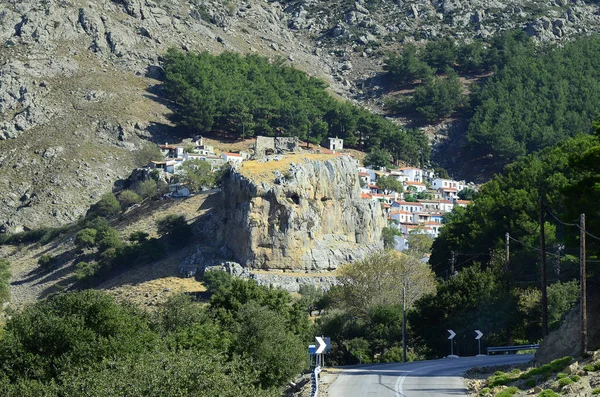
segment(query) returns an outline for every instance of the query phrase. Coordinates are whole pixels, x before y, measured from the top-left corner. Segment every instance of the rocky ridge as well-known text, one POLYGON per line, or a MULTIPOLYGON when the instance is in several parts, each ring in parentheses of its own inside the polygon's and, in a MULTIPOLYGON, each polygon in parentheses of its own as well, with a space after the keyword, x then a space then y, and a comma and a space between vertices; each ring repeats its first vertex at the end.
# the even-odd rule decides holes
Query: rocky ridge
POLYGON ((321 271, 332 270, 345 263, 365 257, 368 253, 382 248, 381 231, 386 222, 379 203, 361 199, 355 160, 348 156, 297 154, 278 161, 265 162, 251 161, 243 164, 226 178, 222 190, 222 207, 202 222, 204 241, 218 249, 218 255, 200 249, 180 265, 180 270, 189 275, 208 266, 219 265, 233 268, 270 269, 305 271, 321 271), (226 260, 220 263, 220 256, 226 260))
POLYGON ((135 164, 135 153, 149 140, 157 141, 172 136, 168 104, 152 93, 161 75, 159 58, 170 46, 192 51, 258 53, 274 59, 279 58, 328 82, 337 94, 376 107, 382 103, 375 76, 380 72, 384 50, 395 49, 405 43, 450 35, 465 40, 512 28, 523 29, 541 41, 559 41, 575 35, 595 32, 600 28, 597 5, 577 0, 497 0, 490 2, 478 0, 417 0, 354 2, 301 0, 285 2, 249 0, 225 2, 206 0, 9 0, 0 5, 0 228, 9 232, 68 223, 77 218, 104 192, 110 190, 117 179, 126 177, 135 164))

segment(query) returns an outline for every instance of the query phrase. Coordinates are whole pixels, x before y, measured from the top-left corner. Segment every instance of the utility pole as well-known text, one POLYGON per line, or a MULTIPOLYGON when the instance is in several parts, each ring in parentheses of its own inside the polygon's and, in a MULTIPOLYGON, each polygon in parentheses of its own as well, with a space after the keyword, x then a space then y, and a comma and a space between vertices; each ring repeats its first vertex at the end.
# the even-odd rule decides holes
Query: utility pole
POLYGON ((509 237, 509 232, 506 232, 505 235, 505 273, 508 273, 510 260, 510 252, 509 241, 510 235, 509 237))
POLYGON ((451 278, 454 274, 455 270, 455 251, 451 251, 451 261, 450 276, 451 278))
POLYGON ((587 350, 588 337, 587 334, 587 304, 586 281, 586 237, 585 214, 580 214, 580 268, 581 308, 582 346, 581 344, 582 356, 585 357, 587 350))
POLYGON ((402 291, 402 319, 403 317, 402 324, 402 338, 403 358, 403 362, 407 362, 407 358, 406 337, 406 308, 405 310, 406 302, 405 296, 406 294, 406 287, 404 284, 402 291))
POLYGON ((544 208, 542 196, 540 194, 539 200, 540 212, 540 216, 539 220, 540 224, 540 234, 541 256, 541 278, 542 308, 542 329, 544 337, 548 335, 548 316, 547 309, 548 305, 547 296, 547 290, 546 286, 547 282, 546 271, 546 251, 545 247, 544 208))

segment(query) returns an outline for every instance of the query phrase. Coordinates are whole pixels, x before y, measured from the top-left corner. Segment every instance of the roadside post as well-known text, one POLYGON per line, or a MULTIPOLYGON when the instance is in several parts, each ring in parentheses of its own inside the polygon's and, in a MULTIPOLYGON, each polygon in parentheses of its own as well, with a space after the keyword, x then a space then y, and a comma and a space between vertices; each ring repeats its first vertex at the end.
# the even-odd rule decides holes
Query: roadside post
POLYGON ((448 338, 450 341, 451 350, 451 354, 447 357, 455 358, 459 357, 453 354, 453 340, 456 335, 456 333, 452 330, 447 330, 449 333, 450 334, 448 338))
POLYGON ((318 376, 324 366, 324 354, 328 353, 331 349, 331 338, 320 336, 316 336, 315 339, 315 344, 309 345, 310 365, 312 370, 311 377, 311 397, 318 397, 318 376))
POLYGON ((476 335, 475 339, 477 340, 478 344, 478 356, 482 356, 481 351, 481 345, 480 347, 481 338, 483 335, 483 333, 479 330, 475 330, 476 335))

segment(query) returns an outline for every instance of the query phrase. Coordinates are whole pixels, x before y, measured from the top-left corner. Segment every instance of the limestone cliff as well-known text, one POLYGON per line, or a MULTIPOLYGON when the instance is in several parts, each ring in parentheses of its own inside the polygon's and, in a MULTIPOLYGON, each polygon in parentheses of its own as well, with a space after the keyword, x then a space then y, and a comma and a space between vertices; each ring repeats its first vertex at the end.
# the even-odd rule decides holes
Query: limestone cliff
POLYGON ((222 223, 220 239, 235 261, 252 268, 325 270, 337 268, 341 264, 361 258, 373 250, 382 248, 381 231, 385 224, 385 219, 379 203, 361 199, 355 161, 349 156, 313 155, 290 155, 279 161, 264 162, 250 161, 233 171, 225 181, 222 192, 223 196, 222 223))

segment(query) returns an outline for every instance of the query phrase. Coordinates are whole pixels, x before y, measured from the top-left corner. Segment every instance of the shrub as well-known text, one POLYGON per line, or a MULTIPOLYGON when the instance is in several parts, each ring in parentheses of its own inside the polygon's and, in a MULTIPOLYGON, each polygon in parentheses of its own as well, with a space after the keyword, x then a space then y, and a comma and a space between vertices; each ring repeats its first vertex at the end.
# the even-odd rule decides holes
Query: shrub
POLYGON ((568 385, 572 384, 573 382, 570 378, 566 377, 559 379, 558 383, 561 388, 568 385))
POLYGON ((532 388, 536 386, 537 382, 535 379, 529 379, 525 381, 525 385, 529 388, 532 388))
POLYGON ((491 393, 491 389, 486 387, 486 388, 481 389, 479 393, 480 396, 485 396, 491 393))
POLYGON ((499 393, 496 394, 495 397, 510 397, 517 393, 519 389, 516 387, 510 387, 508 388, 503 390, 499 393))
POLYGON ((566 378, 568 375, 565 373, 558 373, 556 377, 558 379, 566 378))
POLYGON ((104 229, 98 230, 95 241, 100 250, 104 251, 110 248, 119 248, 123 244, 117 230, 111 227, 109 227, 104 229))
POLYGON ((551 374, 562 370, 571 363, 572 359, 570 356, 567 356, 562 358, 554 360, 549 363, 536 368, 534 368, 522 374, 518 379, 526 379, 532 376, 540 376, 544 378, 548 378, 551 374))
POLYGON ((577 382, 582 378, 578 375, 573 375, 569 378, 574 382, 577 382))
POLYGON ((135 191, 144 199, 152 198, 156 197, 157 193, 157 182, 152 179, 151 179, 137 183, 135 187, 135 191))
POLYGON ((38 258, 38 265, 43 268, 48 268, 52 265, 54 264, 55 260, 52 256, 48 254, 44 254, 38 258))
POLYGON ((119 199, 120 203, 122 209, 125 209, 133 205, 141 202, 142 198, 138 194, 131 190, 125 190, 119 195, 119 199))
POLYGON ((512 382, 516 380, 517 378, 501 371, 497 371, 488 380, 488 386, 493 387, 505 385, 512 382))
POLYGON ((97 203, 92 206, 88 212, 88 216, 98 216, 106 218, 113 216, 119 213, 121 209, 119 202, 115 196, 111 193, 105 193, 97 203))
POLYGON ((134 158, 134 162, 137 167, 142 167, 147 165, 151 161, 164 161, 164 156, 161 152, 160 148, 156 144, 148 143, 142 147, 142 148, 135 152, 134 158))
POLYGON ((140 243, 148 240, 149 234, 145 232, 137 230, 132 233, 131 233, 128 239, 129 241, 134 242, 138 242, 140 243))
POLYGON ((558 397, 559 395, 555 392, 549 389, 545 389, 547 390, 543 390, 538 396, 539 397, 558 397))
POLYGON ((79 248, 88 247, 93 247, 96 243, 97 230, 92 228, 86 228, 79 231, 76 235, 75 239, 75 243, 79 248))
POLYGON ((94 262, 80 262, 76 264, 76 270, 75 275, 78 280, 83 280, 95 275, 99 268, 98 264, 94 262))
POLYGON ((596 388, 598 389, 594 389, 592 392, 592 395, 600 395, 600 388, 596 388))

